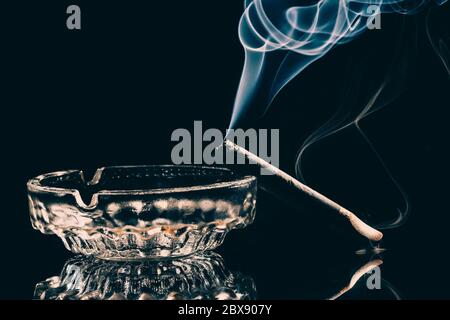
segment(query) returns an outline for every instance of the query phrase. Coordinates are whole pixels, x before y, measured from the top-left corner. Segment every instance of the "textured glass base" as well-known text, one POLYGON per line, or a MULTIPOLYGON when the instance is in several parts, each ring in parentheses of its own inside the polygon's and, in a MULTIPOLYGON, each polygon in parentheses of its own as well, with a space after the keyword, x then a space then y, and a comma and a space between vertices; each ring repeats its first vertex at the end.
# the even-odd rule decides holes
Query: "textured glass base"
POLYGON ((71 235, 66 232, 62 240, 67 249, 73 252, 88 255, 94 255, 98 258, 117 261, 126 260, 153 260, 185 257, 196 253, 214 249, 220 245, 223 241, 227 232, 226 230, 211 230, 205 231, 197 230, 187 231, 175 237, 160 230, 158 230, 155 236, 148 238, 143 238, 137 233, 130 233, 118 237, 101 235, 93 239, 82 238, 75 235, 71 235))
POLYGON ((101 299, 118 300, 168 300, 181 299, 185 300, 198 299, 238 300, 255 298, 256 290, 252 279, 226 270, 222 259, 217 253, 206 253, 181 259, 153 262, 116 262, 100 260, 93 257, 78 256, 67 261, 60 276, 53 277, 37 284, 35 290, 34 299, 79 300, 101 299))

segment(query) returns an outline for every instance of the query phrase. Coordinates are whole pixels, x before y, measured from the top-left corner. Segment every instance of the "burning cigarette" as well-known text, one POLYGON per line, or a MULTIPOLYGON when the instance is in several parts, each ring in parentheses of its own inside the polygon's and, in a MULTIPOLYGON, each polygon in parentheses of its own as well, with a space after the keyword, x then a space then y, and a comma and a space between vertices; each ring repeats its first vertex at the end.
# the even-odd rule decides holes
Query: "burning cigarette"
POLYGON ((381 232, 368 225, 358 218, 355 214, 318 192, 309 187, 283 171, 272 165, 263 159, 236 144, 231 141, 226 139, 224 144, 227 148, 243 155, 250 160, 279 177, 288 184, 305 193, 311 197, 323 203, 337 211, 341 216, 346 217, 356 231, 365 237, 373 241, 380 241, 384 235, 381 232))

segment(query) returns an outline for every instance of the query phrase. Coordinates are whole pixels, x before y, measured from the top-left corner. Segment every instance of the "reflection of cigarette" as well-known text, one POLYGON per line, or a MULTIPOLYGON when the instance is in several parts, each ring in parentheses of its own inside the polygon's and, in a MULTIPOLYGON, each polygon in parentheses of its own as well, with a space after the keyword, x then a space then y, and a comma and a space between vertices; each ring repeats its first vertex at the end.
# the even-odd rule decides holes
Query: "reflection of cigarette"
POLYGON ((381 232, 373 228, 362 221, 354 214, 320 193, 312 189, 286 173, 259 157, 229 140, 225 140, 225 145, 227 148, 243 155, 250 160, 279 177, 285 182, 315 199, 325 204, 334 209, 342 216, 346 217, 356 231, 367 238, 374 241, 380 241, 384 235, 381 232))
POLYGON ((378 259, 371 261, 366 264, 357 270, 352 277, 348 285, 346 286, 333 296, 328 299, 330 300, 335 300, 353 288, 354 286, 362 276, 383 263, 383 261, 379 259, 378 259))

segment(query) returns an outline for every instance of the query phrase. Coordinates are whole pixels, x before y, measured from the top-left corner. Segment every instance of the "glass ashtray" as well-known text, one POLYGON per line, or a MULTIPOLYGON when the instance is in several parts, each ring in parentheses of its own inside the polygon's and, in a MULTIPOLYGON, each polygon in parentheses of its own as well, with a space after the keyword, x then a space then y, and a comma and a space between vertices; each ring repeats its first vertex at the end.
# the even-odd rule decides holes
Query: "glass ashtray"
POLYGON ((183 258, 157 261, 107 261, 98 259, 92 256, 77 256, 70 259, 66 262, 60 275, 49 278, 37 284, 35 288, 34 299, 47 300, 196 300, 247 300, 256 298, 256 289, 253 279, 237 272, 231 272, 225 266, 221 256, 213 252, 207 252, 183 258))
POLYGON ((66 248, 75 253, 95 256, 102 259, 117 260, 156 259, 181 257, 216 248, 222 243, 229 230, 244 227, 253 222, 255 213, 257 185, 255 176, 239 176, 229 169, 216 167, 164 165, 155 166, 124 166, 106 167, 98 169, 91 181, 86 182, 82 171, 74 170, 55 172, 38 176, 28 182, 28 195, 32 227, 46 234, 54 234, 61 238, 66 248))

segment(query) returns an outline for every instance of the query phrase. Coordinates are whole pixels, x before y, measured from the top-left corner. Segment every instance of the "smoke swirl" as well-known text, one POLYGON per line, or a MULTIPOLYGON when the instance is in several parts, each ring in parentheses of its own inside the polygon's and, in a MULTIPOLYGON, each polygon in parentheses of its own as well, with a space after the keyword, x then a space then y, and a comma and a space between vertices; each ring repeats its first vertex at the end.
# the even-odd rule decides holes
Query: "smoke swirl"
MULTIPOLYGON (((239 38, 245 50, 245 62, 234 105, 230 128, 236 127, 246 115, 262 115, 282 88, 311 64, 325 55, 337 45, 351 41, 364 32, 379 14, 384 13, 413 14, 432 4, 442 5, 447 0, 308 0, 245 0, 245 8, 239 24, 239 38)), ((399 57, 393 60, 391 69, 366 104, 361 106, 358 111, 342 108, 330 119, 307 138, 299 151, 296 164, 296 174, 303 181, 302 156, 311 145, 350 126, 355 127, 371 150, 403 200, 403 209, 397 208, 397 213, 395 218, 378 227, 387 229, 399 226, 405 222, 409 211, 409 204, 406 193, 395 179, 360 125, 362 120, 391 102, 403 91, 403 83, 397 83, 394 74, 404 67, 405 61, 398 52, 399 57)), ((433 38, 428 24, 427 32, 433 47, 448 71, 450 62, 447 38, 433 38)))
POLYGON ((392 12, 403 14, 410 14, 415 13, 431 3, 443 4, 447 0, 292 0, 245 0, 245 8, 239 24, 239 38, 245 50, 245 62, 234 105, 230 128, 235 127, 244 115, 254 109, 260 114, 264 113, 278 92, 292 79, 312 63, 326 54, 335 46, 352 40, 363 32, 375 17, 381 13, 392 12))

